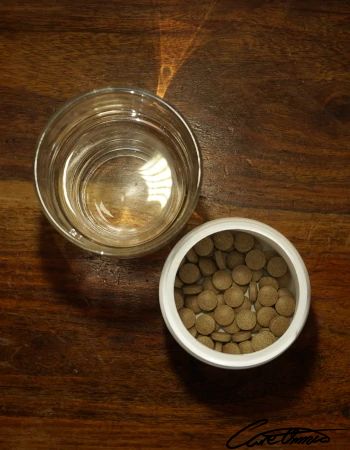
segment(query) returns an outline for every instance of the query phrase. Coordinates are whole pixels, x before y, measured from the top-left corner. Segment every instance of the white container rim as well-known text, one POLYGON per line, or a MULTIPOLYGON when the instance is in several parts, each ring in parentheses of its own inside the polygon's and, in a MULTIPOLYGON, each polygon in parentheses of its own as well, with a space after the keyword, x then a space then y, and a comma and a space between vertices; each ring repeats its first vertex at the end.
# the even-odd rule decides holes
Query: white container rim
POLYGON ((294 246, 288 239, 275 229, 259 221, 243 218, 223 218, 206 222, 186 234, 174 247, 167 258, 162 271, 159 286, 159 298, 161 311, 165 322, 169 330, 178 343, 189 353, 196 358, 213 366, 230 369, 242 369, 255 367, 272 360, 285 351, 296 339, 300 333, 306 321, 309 311, 311 290, 309 276, 303 260, 294 246), (221 353, 206 347, 195 339, 188 331, 183 324, 176 309, 174 295, 174 287, 175 277, 180 264, 188 251, 199 241, 205 237, 224 230, 245 231, 265 241, 285 259, 295 283, 296 297, 297 306, 291 324, 285 333, 274 343, 265 349, 249 354, 234 355, 221 353))

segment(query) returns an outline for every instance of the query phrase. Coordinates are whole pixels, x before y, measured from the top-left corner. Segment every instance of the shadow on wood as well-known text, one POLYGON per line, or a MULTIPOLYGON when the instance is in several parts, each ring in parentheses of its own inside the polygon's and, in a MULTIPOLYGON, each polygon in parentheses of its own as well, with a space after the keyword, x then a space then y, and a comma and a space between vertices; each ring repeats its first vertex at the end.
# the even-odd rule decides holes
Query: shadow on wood
POLYGON ((113 322, 118 316, 127 318, 134 313, 148 315, 158 304, 158 284, 161 268, 166 255, 159 253, 151 258, 144 258, 129 260, 122 260, 86 252, 67 241, 53 229, 43 216, 40 222, 40 259, 42 266, 42 271, 48 284, 60 301, 64 301, 75 307, 83 309, 97 317, 102 315, 107 322, 113 322), (140 297, 140 292, 144 293, 140 297))
POLYGON ((279 410, 285 410, 291 404, 304 395, 303 391, 307 386, 317 365, 317 326, 314 314, 311 310, 305 327, 295 343, 283 354, 266 365, 251 369, 232 371, 209 366, 195 359, 183 350, 166 330, 168 354, 174 370, 183 383, 194 400, 206 404, 221 414, 231 416, 246 416, 250 418, 271 418, 277 415, 279 410))

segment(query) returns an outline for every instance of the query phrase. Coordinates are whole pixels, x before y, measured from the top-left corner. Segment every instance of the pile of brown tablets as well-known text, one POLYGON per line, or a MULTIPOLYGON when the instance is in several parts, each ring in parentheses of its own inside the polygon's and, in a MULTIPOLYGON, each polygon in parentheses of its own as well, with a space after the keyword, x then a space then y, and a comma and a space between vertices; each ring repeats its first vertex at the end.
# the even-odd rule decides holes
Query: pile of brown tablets
POLYGON ((194 338, 211 349, 231 354, 249 353, 260 350, 270 345, 284 333, 288 328, 295 310, 295 298, 290 290, 291 280, 287 264, 283 258, 270 248, 260 242, 251 233, 223 231, 199 241, 187 254, 179 268, 175 281, 175 302, 182 322, 194 338))

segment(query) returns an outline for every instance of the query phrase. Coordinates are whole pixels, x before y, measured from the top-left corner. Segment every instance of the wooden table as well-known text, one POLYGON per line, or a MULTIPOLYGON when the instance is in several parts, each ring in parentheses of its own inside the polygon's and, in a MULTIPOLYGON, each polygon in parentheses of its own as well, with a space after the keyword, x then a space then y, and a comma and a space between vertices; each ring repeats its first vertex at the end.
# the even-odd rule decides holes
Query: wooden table
MULTIPOLYGON (((134 449, 222 449, 231 435, 255 420, 265 418, 270 421, 261 430, 283 427, 345 428, 349 430, 328 432, 330 442, 311 448, 348 449, 350 436, 349 342, 350 308, 350 166, 349 121, 350 117, 349 24, 350 3, 346 1, 140 0, 131 1, 65 0, 0 1, 0 268, 1 313, 0 318, 0 448, 5 450, 134 449), (52 112, 66 100, 88 90, 109 85, 142 87, 171 101, 189 120, 200 142, 204 161, 204 178, 198 208, 187 228, 210 219, 228 216, 243 216, 262 220, 284 233, 300 250, 310 273, 312 288, 312 309, 304 331, 290 350, 270 364, 248 371, 225 371, 206 366, 185 353, 170 336, 160 314, 157 291, 161 268, 171 247, 143 260, 116 261, 82 252, 63 241, 43 217, 33 187, 33 160, 37 138, 52 112)), ((295 445, 287 448, 309 448, 305 445, 295 445)))

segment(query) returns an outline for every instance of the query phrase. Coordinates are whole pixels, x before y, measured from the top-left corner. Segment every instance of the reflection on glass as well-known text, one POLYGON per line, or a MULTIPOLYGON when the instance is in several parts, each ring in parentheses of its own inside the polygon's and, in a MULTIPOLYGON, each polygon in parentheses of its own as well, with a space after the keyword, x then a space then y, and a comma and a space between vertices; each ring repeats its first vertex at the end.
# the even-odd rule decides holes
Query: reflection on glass
POLYGON ((99 205, 96 201, 95 204, 96 210, 102 219, 106 220, 106 216, 113 217, 113 215, 106 207, 103 202, 104 201, 100 201, 99 205))
POLYGON ((147 186, 148 193, 147 202, 159 202, 162 209, 165 206, 170 197, 173 183, 172 176, 167 160, 159 154, 156 154, 152 159, 144 164, 139 170, 140 174, 147 186))

